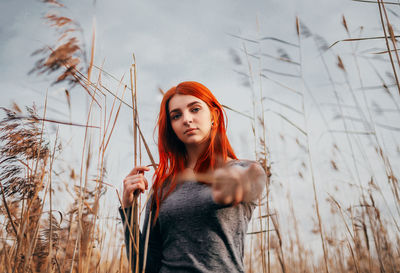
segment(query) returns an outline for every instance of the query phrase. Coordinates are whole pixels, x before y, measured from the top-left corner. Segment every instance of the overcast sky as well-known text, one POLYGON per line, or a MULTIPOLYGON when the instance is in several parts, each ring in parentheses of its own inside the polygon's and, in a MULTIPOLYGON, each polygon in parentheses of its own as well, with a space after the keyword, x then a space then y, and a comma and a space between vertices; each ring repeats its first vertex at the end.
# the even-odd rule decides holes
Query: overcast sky
MULTIPOLYGON (((49 95, 49 116, 67 121, 70 116, 74 122, 85 123, 87 98, 84 91, 79 88, 71 89, 73 112, 69 113, 64 93, 67 84, 51 85, 57 75, 28 75, 38 57, 32 57, 30 53, 46 45, 54 45, 58 36, 45 22, 43 17, 50 9, 78 21, 83 31, 82 39, 89 50, 93 24, 96 30, 95 55, 95 64, 101 66, 104 61, 104 69, 118 78, 125 76, 125 83, 129 83, 129 68, 132 62, 132 52, 136 56, 138 75, 137 81, 141 123, 145 134, 154 152, 153 130, 161 97, 157 88, 166 90, 184 80, 194 80, 203 83, 216 95, 220 102, 246 114, 252 113, 250 80, 242 74, 249 74, 248 59, 255 77, 254 90, 258 93, 261 85, 266 101, 268 134, 277 187, 274 195, 276 209, 287 208, 286 195, 291 194, 300 215, 306 215, 312 205, 311 184, 307 169, 303 170, 306 182, 300 184, 298 176, 302 163, 307 160, 293 141, 298 137, 303 145, 305 139, 281 118, 269 113, 273 111, 286 114, 303 128, 307 125, 316 155, 317 181, 322 192, 347 183, 357 174, 351 166, 343 166, 343 171, 339 176, 329 169, 330 159, 335 156, 332 151, 332 143, 316 103, 323 108, 328 122, 336 129, 334 117, 338 113, 336 108, 332 110, 326 103, 335 103, 332 89, 313 38, 303 39, 301 43, 301 58, 304 78, 311 94, 298 78, 286 77, 267 70, 299 75, 299 66, 275 61, 265 55, 279 56, 285 53, 295 62, 301 61, 298 48, 269 39, 259 40, 266 37, 280 39, 298 45, 295 24, 297 15, 312 33, 323 37, 328 45, 348 37, 341 23, 344 14, 352 36, 368 36, 381 35, 378 10, 375 4, 364 4, 348 0, 224 0, 186 1, 182 0, 134 1, 64 1, 65 8, 58 8, 38 1, 2 0, 0 4, 0 106, 9 106, 13 100, 20 105, 31 105, 34 101, 39 107, 43 107, 46 90, 49 95), (296 90, 307 93, 307 124, 301 116, 272 101, 276 100, 301 110, 301 101, 297 95, 273 82, 278 82, 296 90), (258 78, 257 74, 260 70, 273 81, 258 78), (235 35, 260 42, 256 43, 239 39, 235 35), (264 54, 260 59, 253 58, 252 54, 264 54), (281 135, 287 136, 286 142, 282 141, 281 135), (247 59, 244 49, 250 54, 247 59)), ((337 60, 335 54, 340 54, 347 69, 351 71, 350 84, 355 90, 361 86, 374 86, 381 83, 366 59, 360 62, 362 82, 359 81, 351 54, 354 49, 359 54, 369 51, 384 50, 384 41, 339 44, 324 55, 339 91, 343 92, 343 103, 352 105, 345 77, 336 64, 337 60)), ((131 113, 124 105, 116 129, 116 135, 107 156, 110 183, 119 187, 121 180, 132 165, 132 142, 129 132, 131 113)), ((240 158, 254 158, 251 122, 238 114, 228 111, 230 138, 240 158)), ((377 91, 370 91, 366 100, 369 106, 376 104, 383 108, 395 109, 395 105, 388 98, 377 91)), ((395 149, 399 131, 383 131, 378 136, 384 138, 389 154, 399 162, 395 149)), ((398 113, 389 114, 375 116, 375 121, 392 126, 398 126, 398 113)), ((375 60, 374 64, 384 79, 389 81, 390 77, 384 74, 391 69, 388 63, 375 60)), ((73 136, 82 136, 83 130, 68 128, 63 136, 67 142, 73 136)), ((79 145, 71 148, 68 156, 78 161, 81 155, 79 145)), ((390 15, 395 21, 399 12, 398 6, 388 6, 390 15)), ((104 82, 116 92, 118 84, 104 75, 104 82)), ((355 123, 353 130, 367 130, 365 126, 355 123)), ((346 193, 336 193, 346 201, 346 193)), ((362 171, 368 170, 368 164, 362 164, 362 171)), ((399 102, 395 88, 392 93, 399 102)), ((312 227, 303 222, 309 232, 312 227)), ((383 170, 379 169, 373 173, 381 174, 383 170)), ((339 141, 344 141, 339 134, 339 141)))

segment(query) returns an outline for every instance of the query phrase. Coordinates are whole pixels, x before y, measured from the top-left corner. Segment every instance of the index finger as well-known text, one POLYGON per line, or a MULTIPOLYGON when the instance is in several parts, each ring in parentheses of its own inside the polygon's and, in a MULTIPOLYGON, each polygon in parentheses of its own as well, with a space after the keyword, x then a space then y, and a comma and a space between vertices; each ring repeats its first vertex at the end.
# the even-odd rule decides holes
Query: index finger
POLYGON ((133 168, 128 175, 132 175, 136 174, 140 172, 149 171, 150 169, 149 167, 145 166, 137 166, 133 168))

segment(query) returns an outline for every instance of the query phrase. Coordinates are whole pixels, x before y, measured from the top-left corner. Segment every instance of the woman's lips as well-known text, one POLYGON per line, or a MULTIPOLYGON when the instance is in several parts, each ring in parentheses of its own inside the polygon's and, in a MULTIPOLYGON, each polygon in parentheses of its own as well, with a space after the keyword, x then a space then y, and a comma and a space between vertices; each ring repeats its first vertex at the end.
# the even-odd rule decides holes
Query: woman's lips
POLYGON ((192 132, 198 129, 194 128, 191 128, 186 130, 185 129, 184 134, 186 134, 192 132))

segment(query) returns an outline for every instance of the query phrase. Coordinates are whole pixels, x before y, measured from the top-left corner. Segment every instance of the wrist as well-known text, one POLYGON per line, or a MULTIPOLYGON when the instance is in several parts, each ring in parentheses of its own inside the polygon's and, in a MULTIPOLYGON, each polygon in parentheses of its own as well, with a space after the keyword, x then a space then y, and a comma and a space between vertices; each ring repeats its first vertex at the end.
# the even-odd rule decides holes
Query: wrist
POLYGON ((132 206, 133 200, 132 202, 128 201, 123 201, 121 205, 123 209, 128 208, 130 208, 132 206))

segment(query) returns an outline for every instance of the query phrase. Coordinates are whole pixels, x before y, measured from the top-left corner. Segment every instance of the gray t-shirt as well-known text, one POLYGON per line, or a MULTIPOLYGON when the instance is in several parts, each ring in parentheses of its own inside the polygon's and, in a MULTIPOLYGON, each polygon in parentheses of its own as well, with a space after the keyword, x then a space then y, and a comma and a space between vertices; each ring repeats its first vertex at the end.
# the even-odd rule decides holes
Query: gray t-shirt
MULTIPOLYGON (((235 206, 225 206, 217 204, 213 201, 210 186, 196 182, 187 182, 177 185, 176 189, 161 203, 159 215, 155 225, 151 227, 150 232, 149 243, 146 266, 146 272, 160 272, 164 273, 171 272, 177 273, 182 272, 244 272, 243 258, 244 254, 244 238, 255 204, 251 202, 241 203, 235 206)), ((143 245, 148 222, 149 204, 146 210, 146 215, 140 245, 143 253, 143 245)), ((129 245, 129 232, 125 232, 126 245, 129 245)), ((140 273, 142 268, 142 252, 140 258, 140 273)), ((126 222, 122 210, 120 210, 123 222, 126 222)), ((125 211, 130 215, 130 208, 125 211)))

